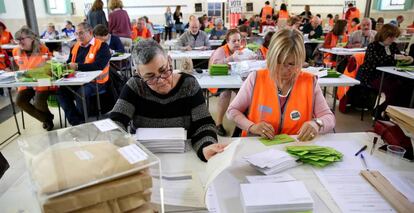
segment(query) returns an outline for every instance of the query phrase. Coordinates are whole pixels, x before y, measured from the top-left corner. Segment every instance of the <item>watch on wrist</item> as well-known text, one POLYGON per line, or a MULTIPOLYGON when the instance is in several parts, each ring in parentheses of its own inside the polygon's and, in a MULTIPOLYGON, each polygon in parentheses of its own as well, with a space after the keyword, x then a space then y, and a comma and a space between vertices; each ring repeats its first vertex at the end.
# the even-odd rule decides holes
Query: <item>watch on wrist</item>
POLYGON ((318 133, 320 131, 322 127, 324 127, 323 121, 321 119, 317 118, 313 119, 313 120, 318 126, 318 133))

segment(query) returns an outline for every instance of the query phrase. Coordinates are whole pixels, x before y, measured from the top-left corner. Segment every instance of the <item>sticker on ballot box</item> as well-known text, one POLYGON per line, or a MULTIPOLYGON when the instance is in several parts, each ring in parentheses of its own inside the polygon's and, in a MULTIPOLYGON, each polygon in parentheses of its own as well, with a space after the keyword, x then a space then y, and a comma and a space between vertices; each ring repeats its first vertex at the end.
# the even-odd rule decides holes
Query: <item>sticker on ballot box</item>
POLYGON ((145 160, 149 157, 148 156, 139 146, 135 144, 132 144, 127 146, 119 148, 118 151, 130 164, 134 164, 141 161, 145 160))
POLYGON ((94 125, 102 132, 104 132, 116 129, 119 127, 111 120, 109 119, 103 119, 105 120, 101 120, 93 122, 94 125))

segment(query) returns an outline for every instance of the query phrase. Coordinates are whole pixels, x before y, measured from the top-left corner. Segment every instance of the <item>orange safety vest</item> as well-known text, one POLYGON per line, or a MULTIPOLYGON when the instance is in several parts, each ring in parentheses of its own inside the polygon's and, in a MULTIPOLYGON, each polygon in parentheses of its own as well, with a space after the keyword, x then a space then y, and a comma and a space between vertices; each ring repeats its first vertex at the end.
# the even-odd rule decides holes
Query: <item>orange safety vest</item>
MULTIPOLYGON (((349 59, 351 60, 355 60, 355 65, 352 70, 349 70, 347 66, 344 72, 344 75, 348 76, 355 79, 356 76, 360 66, 362 65, 364 61, 365 53, 356 53, 349 59)), ((348 86, 344 87, 338 87, 337 96, 339 100, 342 99, 345 94, 346 94, 350 87, 348 86)))
MULTIPOLYGON (((221 49, 222 47, 225 53, 225 56, 226 58, 230 56, 231 54, 231 52, 229 48, 228 44, 226 44, 221 47, 221 49)), ((214 94, 217 93, 218 89, 219 88, 209 88, 207 89, 211 92, 210 93, 214 94)))
MULTIPOLYGON (((40 51, 37 55, 33 55, 27 56, 27 54, 18 47, 14 48, 12 51, 13 57, 15 62, 18 66, 20 71, 21 70, 26 70, 36 68, 41 66, 44 65, 51 55, 48 49, 43 43, 40 47, 40 51)), ((36 91, 48 91, 49 87, 45 86, 47 87, 34 87, 36 91)), ((24 90, 28 88, 26 87, 18 87, 18 91, 24 90)))
MULTIPOLYGON (((333 59, 333 55, 329 53, 324 53, 324 58, 323 60, 325 64, 328 63, 332 63, 333 66, 336 66, 336 60, 333 59)), ((324 47, 327 48, 331 48, 336 47, 339 42, 338 40, 338 36, 337 36, 332 33, 331 34, 331 41, 329 45, 324 47)), ((346 34, 344 32, 343 37, 341 42, 348 42, 348 38, 346 34)))
POLYGON ((261 51, 263 58, 263 60, 265 60, 267 55, 268 48, 267 48, 262 45, 263 46, 260 46, 259 50, 261 51))
POLYGON ((4 50, 0 49, 0 70, 5 70, 3 69, 7 68, 6 61, 7 52, 4 50))
MULTIPOLYGON (((94 40, 94 44, 92 45, 91 46, 87 55, 84 62, 86 64, 90 64, 94 62, 95 62, 95 58, 97 54, 100 49, 102 43, 103 42, 98 39, 93 38, 94 40)), ((109 79, 109 62, 106 67, 102 70, 103 72, 96 78, 96 82, 100 84, 102 84, 106 83, 109 79)), ((72 55, 71 61, 72 63, 76 63, 76 59, 78 51, 80 46, 80 42, 77 42, 74 46, 71 53, 72 55)))
MULTIPOLYGON (((247 118, 256 124, 262 121, 265 121, 272 125, 277 134, 297 134, 304 123, 312 119, 314 101, 313 97, 315 78, 315 76, 306 72, 301 72, 298 77, 286 101, 284 111, 281 110, 279 100, 277 88, 274 81, 270 78, 270 73, 268 69, 264 69, 256 71, 256 79, 252 99, 247 118)), ((244 137, 248 135, 247 131, 243 130, 241 135, 244 137)))
POLYGON ((11 43, 12 37, 11 33, 9 31, 5 30, 4 30, 2 34, 0 35, 1 39, 0 40, 0 44, 7 44, 11 43))
POLYGON ((280 10, 278 14, 278 18, 281 19, 288 19, 289 18, 289 14, 288 11, 282 10, 280 10))
POLYGON ((359 25, 357 25, 353 27, 349 24, 348 23, 348 27, 347 31, 349 32, 347 32, 349 35, 354 32, 358 30, 359 29, 359 25))
POLYGON ((329 19, 328 23, 331 28, 333 28, 334 24, 334 19, 329 19))
POLYGON ((261 20, 262 22, 266 21, 266 16, 268 15, 272 15, 272 7, 268 5, 265 5, 262 9, 262 13, 261 20))
POLYGON ((150 38, 150 36, 148 36, 148 30, 145 26, 140 33, 139 29, 135 26, 134 26, 132 35, 132 39, 136 39, 138 37, 146 38, 150 38))

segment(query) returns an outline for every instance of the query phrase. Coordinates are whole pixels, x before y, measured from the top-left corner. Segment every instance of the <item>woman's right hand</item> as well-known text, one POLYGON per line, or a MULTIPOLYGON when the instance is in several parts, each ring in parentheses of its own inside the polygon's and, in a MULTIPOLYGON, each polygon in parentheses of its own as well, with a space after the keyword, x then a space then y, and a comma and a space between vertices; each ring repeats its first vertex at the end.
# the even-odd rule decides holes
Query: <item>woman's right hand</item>
POLYGON ((275 131, 272 125, 264 121, 261 121, 260 123, 254 124, 249 128, 249 132, 256 135, 260 135, 262 137, 269 139, 273 139, 275 135, 275 131))

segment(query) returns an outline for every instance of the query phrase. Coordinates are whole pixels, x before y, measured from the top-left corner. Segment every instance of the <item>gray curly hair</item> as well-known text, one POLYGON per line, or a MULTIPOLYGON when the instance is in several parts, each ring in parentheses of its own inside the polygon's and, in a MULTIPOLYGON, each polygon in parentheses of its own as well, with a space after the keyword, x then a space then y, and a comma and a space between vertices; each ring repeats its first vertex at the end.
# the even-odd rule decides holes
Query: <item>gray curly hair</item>
POLYGON ((155 40, 151 39, 143 39, 145 40, 140 40, 135 46, 133 50, 133 59, 135 63, 136 67, 137 66, 141 64, 148 64, 156 55, 161 54, 165 56, 167 56, 167 54, 163 49, 155 40))

